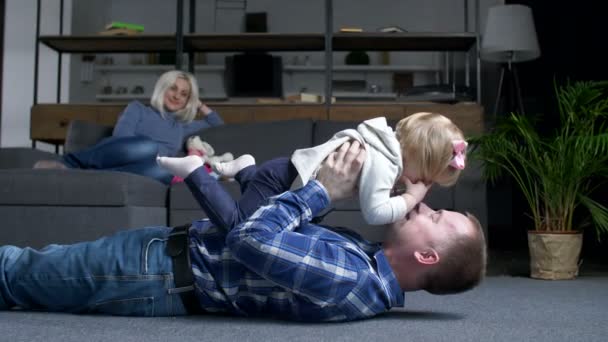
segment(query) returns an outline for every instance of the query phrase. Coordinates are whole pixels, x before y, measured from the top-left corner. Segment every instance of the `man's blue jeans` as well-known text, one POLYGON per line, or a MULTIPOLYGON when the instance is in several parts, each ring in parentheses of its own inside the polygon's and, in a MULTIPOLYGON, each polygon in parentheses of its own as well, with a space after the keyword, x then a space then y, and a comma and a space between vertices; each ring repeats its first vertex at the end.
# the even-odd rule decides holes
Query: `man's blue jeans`
POLYGON ((0 246, 0 310, 6 310, 15 307, 31 310, 57 311, 76 313, 97 313, 132 316, 167 316, 186 315, 186 310, 174 285, 172 261, 166 252, 166 242, 172 229, 165 227, 155 227, 123 231, 111 236, 94 241, 69 245, 50 245, 40 250, 10 246, 0 246))
POLYGON ((66 154, 63 158, 63 163, 72 168, 91 169, 119 171, 133 173, 153 178, 166 184, 170 183, 173 177, 169 172, 157 165, 156 158, 158 154, 158 143, 148 138, 139 136, 131 136, 127 137, 110 137, 103 140, 91 147, 83 150, 66 154))

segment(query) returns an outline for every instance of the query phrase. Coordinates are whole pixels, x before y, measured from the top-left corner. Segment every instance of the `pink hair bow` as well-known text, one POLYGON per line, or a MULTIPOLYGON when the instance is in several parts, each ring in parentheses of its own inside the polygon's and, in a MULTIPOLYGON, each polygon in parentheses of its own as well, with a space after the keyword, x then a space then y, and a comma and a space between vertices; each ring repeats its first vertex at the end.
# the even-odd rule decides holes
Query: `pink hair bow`
POLYGON ((457 169, 461 170, 465 168, 466 151, 466 147, 469 146, 467 142, 463 140, 452 140, 453 150, 453 157, 449 164, 451 166, 457 169))

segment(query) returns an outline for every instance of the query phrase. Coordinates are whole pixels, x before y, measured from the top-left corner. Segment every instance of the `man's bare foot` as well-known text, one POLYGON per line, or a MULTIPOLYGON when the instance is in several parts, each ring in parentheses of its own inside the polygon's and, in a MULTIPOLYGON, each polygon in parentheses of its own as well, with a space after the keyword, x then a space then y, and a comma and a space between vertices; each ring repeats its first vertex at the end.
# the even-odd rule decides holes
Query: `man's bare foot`
POLYGON ((64 164, 58 161, 54 160, 41 160, 36 162, 33 166, 34 169, 67 169, 68 167, 64 164))

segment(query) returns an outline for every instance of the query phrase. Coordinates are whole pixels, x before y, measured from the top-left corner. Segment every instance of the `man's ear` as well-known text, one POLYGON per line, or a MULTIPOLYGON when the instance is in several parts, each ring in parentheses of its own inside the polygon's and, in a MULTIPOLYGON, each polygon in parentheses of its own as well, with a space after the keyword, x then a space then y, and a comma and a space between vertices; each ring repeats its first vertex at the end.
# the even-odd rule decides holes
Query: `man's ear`
POLYGON ((422 264, 425 264, 430 265, 435 264, 439 262, 440 258, 436 250, 432 248, 428 248, 423 250, 418 251, 418 250, 414 252, 414 256, 417 261, 422 264))

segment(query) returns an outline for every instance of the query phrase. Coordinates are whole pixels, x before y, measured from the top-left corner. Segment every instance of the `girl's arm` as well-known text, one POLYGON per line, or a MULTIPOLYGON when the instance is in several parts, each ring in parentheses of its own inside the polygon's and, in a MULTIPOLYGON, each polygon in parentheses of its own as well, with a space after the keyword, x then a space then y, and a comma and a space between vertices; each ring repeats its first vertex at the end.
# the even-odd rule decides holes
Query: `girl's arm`
POLYGON ((393 187, 399 171, 398 166, 392 163, 387 159, 380 156, 374 151, 368 151, 369 157, 364 164, 359 185, 359 199, 361 212, 366 222, 372 225, 382 225, 392 223, 404 218, 408 211, 408 207, 406 202, 402 196, 395 196, 391 197, 391 191, 393 187))

